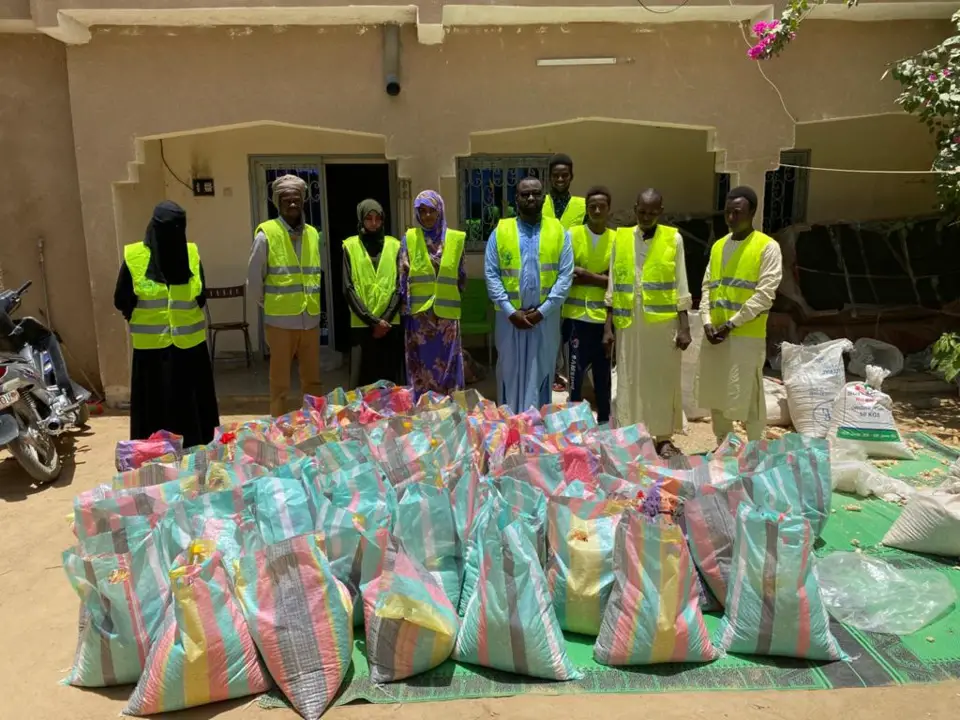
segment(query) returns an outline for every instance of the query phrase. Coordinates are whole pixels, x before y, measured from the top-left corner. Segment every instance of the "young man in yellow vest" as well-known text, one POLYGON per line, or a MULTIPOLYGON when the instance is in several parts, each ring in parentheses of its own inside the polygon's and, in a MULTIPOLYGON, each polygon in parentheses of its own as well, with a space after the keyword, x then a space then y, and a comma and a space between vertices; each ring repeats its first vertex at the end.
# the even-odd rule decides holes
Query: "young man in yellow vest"
MULTIPOLYGON (((571 196, 570 189, 573 178, 573 162, 569 155, 559 153, 552 156, 548 162, 549 182, 550 192, 545 196, 542 214, 548 218, 558 218, 566 230, 583 225, 586 214, 585 197, 571 196)), ((565 375, 569 371, 567 359, 568 342, 570 335, 570 323, 565 321, 562 325, 562 335, 560 351, 558 352, 554 385, 554 391, 561 392, 566 386, 565 375)))
POLYGON ((401 242, 396 238, 384 234, 384 214, 381 203, 368 198, 357 206, 358 234, 344 240, 343 271, 344 292, 351 312, 351 387, 364 386, 382 380, 403 384, 403 337, 400 328, 400 296, 398 290, 398 257, 401 242))
POLYGON ((574 264, 569 235, 557 220, 541 216, 544 196, 542 183, 536 177, 526 177, 517 184, 516 202, 518 218, 502 219, 487 240, 484 269, 488 294, 497 312, 495 334, 498 353, 497 374, 499 402, 519 413, 534 406, 538 409, 552 400, 552 381, 560 339, 561 309, 572 284, 574 264))
POLYGON ((273 201, 279 212, 279 217, 261 224, 256 231, 248 268, 248 293, 263 307, 265 337, 270 350, 270 411, 273 416, 283 415, 293 409, 288 397, 292 363, 295 357, 298 361, 301 390, 302 394, 321 395, 320 362, 321 270, 320 235, 316 228, 306 223, 303 210, 307 191, 306 183, 295 175, 286 175, 273 181, 273 201))
POLYGON ((748 187, 736 187, 728 194, 725 205, 725 218, 731 233, 714 244, 703 280, 700 310, 707 342, 701 349, 697 389, 698 405, 711 410, 713 428, 718 444, 733 430, 733 421, 744 421, 749 441, 762 439, 766 422, 765 401, 762 386, 762 370, 766 356, 766 323, 782 277, 782 258, 779 244, 767 235, 754 229, 754 218, 759 204, 755 191, 748 187))
POLYGON ((691 343, 687 314, 693 303, 687 280, 683 239, 677 229, 660 223, 663 206, 661 193, 651 188, 639 194, 635 208, 637 226, 618 229, 612 254, 607 299, 609 310, 604 344, 610 353, 614 344, 614 326, 617 330, 616 342, 618 385, 616 416, 620 427, 643 423, 655 440, 658 453, 666 459, 680 452, 672 443, 673 434, 682 430, 681 354, 691 343))
POLYGON ((587 371, 591 369, 596 397, 597 418, 599 423, 607 423, 610 418, 611 392, 611 365, 602 345, 607 314, 605 302, 611 253, 615 231, 608 229, 606 225, 611 203, 611 192, 604 187, 596 186, 589 189, 585 196, 587 207, 587 223, 569 229, 575 264, 573 284, 563 308, 563 317, 570 325, 569 349, 570 401, 581 402, 583 384, 587 371))

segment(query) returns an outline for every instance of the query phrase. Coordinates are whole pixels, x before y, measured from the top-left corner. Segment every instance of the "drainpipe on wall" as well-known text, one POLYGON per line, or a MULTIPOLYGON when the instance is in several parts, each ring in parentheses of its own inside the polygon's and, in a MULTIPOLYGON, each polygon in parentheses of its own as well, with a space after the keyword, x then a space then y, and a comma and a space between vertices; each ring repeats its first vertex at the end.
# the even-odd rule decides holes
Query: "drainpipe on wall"
POLYGON ((385 24, 383 34, 383 68, 386 93, 391 96, 397 96, 401 93, 400 76, 400 39, 399 35, 400 27, 396 24, 385 24))

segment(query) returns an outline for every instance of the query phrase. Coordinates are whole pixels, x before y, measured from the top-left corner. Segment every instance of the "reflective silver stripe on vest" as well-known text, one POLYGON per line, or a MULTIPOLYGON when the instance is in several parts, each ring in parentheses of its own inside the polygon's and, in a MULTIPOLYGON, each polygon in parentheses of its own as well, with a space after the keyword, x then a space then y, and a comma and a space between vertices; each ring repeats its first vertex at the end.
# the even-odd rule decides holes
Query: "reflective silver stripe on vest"
POLYGON ((744 289, 755 289, 758 283, 751 281, 725 277, 720 279, 719 283, 722 285, 732 287, 744 289))
POLYGON ((433 298, 433 296, 417 296, 411 295, 410 300, 410 305, 420 305, 425 303, 433 298))
POLYGON ((302 266, 302 274, 321 274, 322 268, 318 266, 302 266))
POLYGON ((284 286, 270 285, 264 285, 264 293, 277 294, 294 294, 303 292, 303 286, 298 283, 284 286))
POLYGON ((311 294, 315 293, 319 294, 321 290, 321 286, 317 285, 307 285, 304 289, 305 294, 311 294))
POLYGON ((648 313, 667 314, 673 314, 677 313, 677 307, 674 305, 644 305, 643 310, 648 313))
POLYGON ((708 290, 709 289, 715 289, 720 286, 718 281, 710 281, 707 285, 708 290))
POLYGON ((201 321, 187 326, 172 327, 172 334, 175 336, 182 336, 204 331, 206 327, 205 321, 201 321))
POLYGON ((541 266, 541 272, 558 272, 559 268, 559 263, 542 263, 541 266))
POLYGON ((267 275, 292 275, 301 273, 301 268, 298 266, 267 266, 267 275))
POLYGON ((665 283, 657 282, 642 282, 642 286, 644 290, 653 291, 666 291, 676 289, 677 285, 676 282, 663 282, 665 283))
POLYGON ((458 278, 442 276, 438 276, 436 280, 438 284, 455 286, 458 285, 458 278))
POLYGON ((632 315, 632 311, 628 309, 615 308, 611 311, 615 317, 629 317, 632 315))
POLYGON ((419 275, 415 276, 409 276, 409 283, 416 283, 423 284, 432 283, 437 279, 433 276, 429 275, 419 275))
POLYGON ((460 302, 454 300, 444 299, 434 299, 434 305, 436 306, 456 308, 460 308, 460 302))
POLYGON ((183 301, 175 300, 170 302, 170 308, 176 310, 193 310, 198 308, 198 304, 195 300, 187 301, 183 301))
POLYGON ((166 309, 168 306, 168 300, 162 299, 151 300, 137 299, 137 309, 166 309))
POLYGON ((633 293, 635 290, 635 286, 632 284, 614 284, 614 292, 621 293, 633 293))
POLYGON ((718 308, 727 309, 736 311, 742 309, 742 303, 738 303, 724 299, 719 299, 715 301, 711 301, 710 305, 711 309, 718 308))
POLYGON ((520 277, 520 269, 500 269, 501 276, 508 277, 520 277))
POLYGON ((169 325, 137 324, 130 324, 130 332, 136 334, 156 335, 169 334, 171 331, 169 325))

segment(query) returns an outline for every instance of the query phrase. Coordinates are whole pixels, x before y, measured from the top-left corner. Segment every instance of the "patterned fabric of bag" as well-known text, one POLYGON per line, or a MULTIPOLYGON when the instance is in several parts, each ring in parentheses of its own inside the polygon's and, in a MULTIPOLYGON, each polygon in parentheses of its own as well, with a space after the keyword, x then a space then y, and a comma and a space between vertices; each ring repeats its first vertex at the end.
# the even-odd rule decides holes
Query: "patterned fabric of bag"
POLYGON ((265 477, 242 487, 244 492, 245 508, 255 522, 264 544, 269 545, 298 535, 314 533, 317 528, 313 498, 299 480, 291 478, 265 477))
POLYGON ((617 527, 614 560, 614 583, 594 649, 595 661, 607 665, 641 665, 678 662, 710 662, 721 654, 711 643, 699 603, 699 582, 681 529, 666 515, 651 518, 639 511, 627 510, 617 527))
POLYGON ((73 666, 64 681, 70 684, 85 687, 103 687, 136 682, 141 675, 150 646, 162 620, 168 587, 166 572, 148 522, 142 518, 130 518, 123 528, 85 539, 82 549, 68 549, 62 556, 64 570, 81 603, 79 635, 73 666))
POLYGON ((725 614, 713 642, 728 652, 756 655, 773 655, 827 661, 848 659, 829 630, 829 617, 822 599, 812 563, 814 537, 809 521, 798 515, 777 514, 743 502, 737 510, 732 570, 725 606, 725 614))
POLYGON ((597 423, 590 405, 587 401, 565 404, 549 405, 542 408, 541 413, 545 427, 548 433, 564 433, 569 431, 584 432, 597 427, 597 423))
POLYGON ((420 563, 438 582, 454 608, 458 606, 460 599, 460 551, 452 505, 450 490, 445 487, 415 483, 407 487, 397 506, 393 529, 393 534, 409 555, 420 563))
POLYGON ((563 497, 552 497, 547 504, 547 553, 546 574, 558 621, 564 630, 590 635, 597 635, 614 580, 613 565, 616 527, 627 505, 624 501, 599 500, 594 501, 563 497))
POLYGON ((353 644, 352 601, 346 588, 333 574, 316 536, 302 535, 266 547, 260 551, 237 561, 234 581, 239 602, 252 636, 270 674, 292 706, 306 720, 317 720, 334 699, 351 665, 353 644))
POLYGON ((75 533, 80 540, 119 528, 119 518, 137 516, 146 517, 154 524, 171 505, 182 501, 190 494, 195 495, 198 488, 197 475, 187 474, 180 479, 157 485, 120 490, 114 490, 108 485, 102 485, 77 495, 73 501, 74 513, 73 521, 75 533))
POLYGON ((272 686, 270 677, 259 659, 256 648, 236 600, 220 555, 209 540, 193 544, 170 573, 170 588, 162 625, 146 660, 143 673, 123 713, 130 715, 146 716, 264 692, 272 686))
POLYGON ((157 431, 144 440, 121 441, 117 443, 115 455, 115 464, 118 472, 124 472, 137 469, 150 460, 169 454, 179 457, 183 450, 183 437, 166 431, 157 431))
POLYGON ((415 397, 412 388, 406 387, 395 387, 385 388, 375 388, 364 394, 363 399, 364 403, 377 412, 383 415, 401 415, 410 413, 415 406, 415 397))
POLYGON ((112 486, 114 490, 138 488, 152 486, 183 479, 196 474, 192 471, 182 469, 176 465, 151 462, 143 465, 137 469, 119 473, 112 479, 112 486))
POLYGON ((371 682, 378 683, 400 680, 437 667, 450 656, 459 628, 456 612, 439 583, 420 563, 408 554, 385 529, 364 538, 362 592, 367 653, 371 682))
POLYGON ((701 575, 716 599, 721 603, 726 601, 733 557, 733 544, 736 531, 736 512, 742 502, 750 500, 742 483, 738 482, 725 486, 706 486, 700 489, 696 496, 684 503, 682 523, 686 533, 691 554, 701 575))
POLYGON ((784 454, 768 456, 758 463, 754 472, 742 475, 743 484, 755 504, 772 510, 803 515, 811 524, 815 537, 819 537, 829 519, 832 494, 831 467, 828 444, 818 438, 818 444, 784 454))
POLYGON ((321 470, 330 473, 343 468, 348 468, 368 460, 366 448, 359 442, 355 440, 345 440, 341 442, 331 442, 320 445, 314 450, 314 455, 321 470))
POLYGON ((458 611, 462 616, 471 598, 475 594, 480 574, 479 562, 482 556, 480 545, 487 524, 493 524, 502 530, 512 523, 519 521, 521 527, 535 549, 538 564, 542 566, 546 557, 546 499, 540 491, 527 484, 509 477, 485 480, 481 506, 478 511, 470 534, 461 545, 463 549, 463 585, 458 611))
POLYGON ((480 570, 476 592, 468 599, 453 654, 457 661, 550 680, 573 680, 583 677, 567 656, 564 638, 551 601, 546 579, 523 523, 519 520, 501 530, 495 522, 485 523, 478 537, 478 566, 480 570))
POLYGON ((584 445, 600 460, 605 459, 605 471, 613 475, 622 475, 630 463, 660 462, 653 439, 642 424, 638 424, 617 429, 595 428, 584 435, 584 445))

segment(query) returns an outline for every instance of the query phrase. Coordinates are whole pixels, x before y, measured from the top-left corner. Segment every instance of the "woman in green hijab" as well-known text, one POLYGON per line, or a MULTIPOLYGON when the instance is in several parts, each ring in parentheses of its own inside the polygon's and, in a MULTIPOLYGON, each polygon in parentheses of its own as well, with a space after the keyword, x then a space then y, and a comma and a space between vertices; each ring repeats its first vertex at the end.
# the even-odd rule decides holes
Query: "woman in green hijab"
POLYGON ((400 325, 397 257, 401 246, 399 240, 384 233, 384 214, 382 206, 375 200, 367 199, 357 205, 358 234, 344 240, 343 267, 344 293, 351 312, 351 385, 355 387, 367 385, 380 380, 387 380, 399 384, 403 383, 403 336, 400 325))

